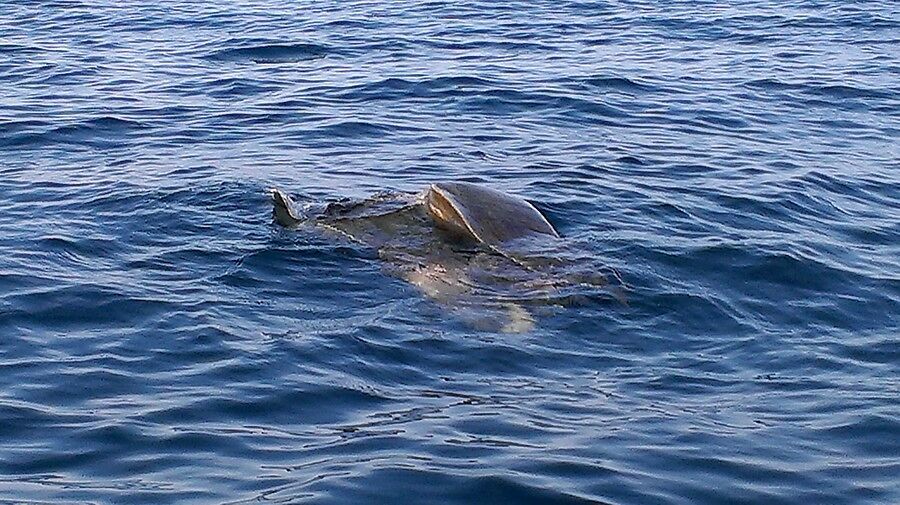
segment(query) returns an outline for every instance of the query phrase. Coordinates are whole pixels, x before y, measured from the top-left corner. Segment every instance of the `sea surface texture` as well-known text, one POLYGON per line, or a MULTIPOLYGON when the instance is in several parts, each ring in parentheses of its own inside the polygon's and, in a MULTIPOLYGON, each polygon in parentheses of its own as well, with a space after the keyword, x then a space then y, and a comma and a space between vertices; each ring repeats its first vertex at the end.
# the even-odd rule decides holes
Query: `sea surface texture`
POLYGON ((900 502, 900 5, 897 1, 597 2, 539 1, 423 2, 161 1, 147 2, 2 0, 0 4, 0 504, 426 503, 457 504, 896 504, 900 502), (391 272, 390 262, 368 245, 316 230, 286 230, 274 225, 268 187, 279 187, 301 201, 322 204, 384 192, 415 192, 444 179, 475 182, 530 199, 598 271, 615 272, 622 292, 526 303, 534 323, 510 332, 475 323, 391 272))

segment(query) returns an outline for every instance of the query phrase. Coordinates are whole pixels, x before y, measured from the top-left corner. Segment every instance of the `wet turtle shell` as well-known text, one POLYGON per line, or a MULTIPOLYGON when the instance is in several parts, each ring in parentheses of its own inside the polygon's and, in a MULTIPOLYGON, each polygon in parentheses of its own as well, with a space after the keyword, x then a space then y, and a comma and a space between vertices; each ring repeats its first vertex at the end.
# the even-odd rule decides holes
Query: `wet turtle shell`
POLYGON ((503 252, 508 244, 529 236, 539 236, 559 238, 559 234, 539 210, 526 200, 492 189, 466 182, 444 182, 432 184, 425 194, 425 205, 428 212, 438 226, 454 233, 471 239, 503 252))

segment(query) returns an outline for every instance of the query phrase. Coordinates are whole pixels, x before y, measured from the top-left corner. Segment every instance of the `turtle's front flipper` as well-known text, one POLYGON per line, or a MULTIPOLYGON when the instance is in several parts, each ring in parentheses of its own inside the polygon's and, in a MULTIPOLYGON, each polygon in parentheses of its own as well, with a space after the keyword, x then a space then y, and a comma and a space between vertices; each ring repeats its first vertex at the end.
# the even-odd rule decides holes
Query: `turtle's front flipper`
POLYGON ((275 221, 279 224, 285 227, 294 227, 301 223, 303 220, 295 210, 293 202, 289 196, 275 187, 270 190, 273 203, 273 216, 275 221))

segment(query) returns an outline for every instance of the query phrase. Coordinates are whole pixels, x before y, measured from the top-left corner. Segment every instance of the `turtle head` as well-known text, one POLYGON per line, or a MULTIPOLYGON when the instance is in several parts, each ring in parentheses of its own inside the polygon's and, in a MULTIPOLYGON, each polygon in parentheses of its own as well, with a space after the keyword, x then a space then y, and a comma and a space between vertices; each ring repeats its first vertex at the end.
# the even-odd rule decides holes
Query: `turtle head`
POLYGON ((281 225, 287 227, 292 227, 298 225, 302 220, 295 210, 292 199, 285 193, 276 188, 271 188, 270 192, 273 203, 273 216, 276 222, 281 225))

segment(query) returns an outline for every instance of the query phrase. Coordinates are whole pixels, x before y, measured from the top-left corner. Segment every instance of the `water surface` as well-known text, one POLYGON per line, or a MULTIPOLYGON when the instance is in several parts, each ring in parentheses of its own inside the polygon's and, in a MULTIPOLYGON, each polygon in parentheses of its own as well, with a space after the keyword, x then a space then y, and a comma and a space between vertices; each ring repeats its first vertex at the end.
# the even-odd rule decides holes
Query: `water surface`
POLYGON ((100 0, 4 2, 0 17, 0 503, 472 503, 759 504, 900 502, 900 146, 900 12, 896 2, 523 2, 256 2, 119 4, 100 0), (629 289, 627 305, 597 300, 547 311, 530 333, 512 334, 479 330, 454 317, 403 280, 386 274, 376 251, 329 237, 289 232, 272 225, 266 188, 276 186, 319 202, 383 191, 418 191, 433 180, 475 181, 534 200, 566 237, 588 246, 596 261, 618 271, 629 289))

